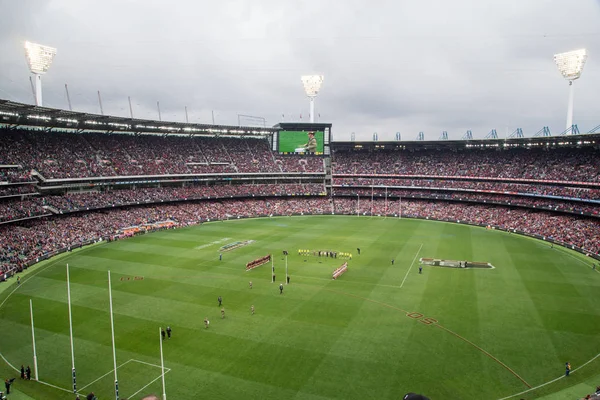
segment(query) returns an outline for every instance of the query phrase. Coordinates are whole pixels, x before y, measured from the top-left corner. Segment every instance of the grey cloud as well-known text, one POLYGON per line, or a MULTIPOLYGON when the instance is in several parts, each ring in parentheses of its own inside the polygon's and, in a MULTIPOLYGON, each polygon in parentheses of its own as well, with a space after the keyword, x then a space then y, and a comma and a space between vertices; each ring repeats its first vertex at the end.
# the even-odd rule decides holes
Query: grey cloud
POLYGON ((591 128, 599 123, 594 88, 600 86, 600 32, 596 25, 600 12, 598 0, 578 0, 577 7, 567 10, 560 0, 475 0, 402 2, 390 0, 315 0, 247 2, 242 0, 177 2, 172 5, 160 0, 96 1, 61 0, 35 1, 3 1, 0 19, 0 96, 31 103, 28 76, 21 41, 30 38, 59 48, 54 64, 44 79, 44 95, 48 105, 66 108, 64 83, 68 83, 75 108, 98 113, 96 90, 101 90, 107 112, 128 115, 127 95, 132 97, 136 115, 155 119, 157 100, 165 117, 183 120, 183 106, 188 106, 193 119, 209 123, 214 109, 219 122, 236 124, 239 113, 261 116, 274 125, 284 113, 286 121, 308 118, 308 103, 298 77, 306 73, 324 73, 325 81, 316 103, 322 120, 333 122, 336 138, 356 131, 357 137, 370 139, 373 131, 391 139, 397 130, 411 137, 422 131, 436 138, 443 129, 460 138, 468 128, 481 137, 493 128, 505 130, 520 126, 532 132, 547 124, 556 132, 563 129, 568 89, 551 61, 554 53, 585 46, 591 54, 576 92, 576 122, 591 128))

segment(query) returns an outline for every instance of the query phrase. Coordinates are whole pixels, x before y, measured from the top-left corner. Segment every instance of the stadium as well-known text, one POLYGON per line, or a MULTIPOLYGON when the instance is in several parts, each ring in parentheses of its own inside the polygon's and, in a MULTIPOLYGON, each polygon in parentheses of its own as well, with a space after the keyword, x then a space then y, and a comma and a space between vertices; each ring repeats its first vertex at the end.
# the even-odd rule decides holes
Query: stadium
MULTIPOLYGON (((598 310, 600 275, 600 126, 580 128, 573 119, 573 97, 571 92, 566 130, 553 135, 547 126, 527 136, 520 127, 501 138, 495 129, 478 138, 470 131, 454 139, 445 132, 428 141, 423 133, 387 140, 337 139, 335 123, 321 122, 314 104, 324 80, 322 75, 302 75, 302 85, 310 102, 309 121, 282 120, 267 126, 265 119, 238 114, 239 125, 194 122, 177 122, 163 119, 157 103, 158 119, 139 118, 128 116, 105 114, 98 90, 99 113, 73 111, 66 84, 69 107, 46 107, 42 103, 41 78, 49 69, 57 49, 26 42, 35 104, 0 98, 0 366, 8 399, 146 399, 189 398, 248 399, 567 399, 600 397, 600 314, 598 310), (259 123, 241 123, 240 116, 259 123)), ((588 54, 582 50, 554 56, 560 72, 571 84, 580 76, 588 54)))

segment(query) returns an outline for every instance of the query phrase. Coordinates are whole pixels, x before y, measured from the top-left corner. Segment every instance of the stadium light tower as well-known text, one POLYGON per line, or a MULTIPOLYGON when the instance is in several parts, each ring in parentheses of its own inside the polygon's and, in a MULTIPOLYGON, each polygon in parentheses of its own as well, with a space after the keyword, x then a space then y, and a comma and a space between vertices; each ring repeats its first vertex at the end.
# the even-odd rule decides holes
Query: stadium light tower
POLYGON ((57 50, 58 49, 26 41, 25 44, 26 57, 30 71, 35 75, 36 103, 37 106, 42 106, 42 97, 41 76, 47 72, 56 54, 57 50))
POLYGON ((302 82, 306 93, 310 100, 310 122, 314 124, 314 102, 317 95, 319 91, 324 79, 324 75, 306 75, 301 77, 302 82))
POLYGON ((569 81, 570 90, 569 95, 566 129, 572 131, 573 123, 574 83, 575 80, 580 78, 584 66, 587 58, 587 52, 585 48, 573 51, 567 52, 554 55, 554 60, 557 65, 559 70, 563 77, 569 81))

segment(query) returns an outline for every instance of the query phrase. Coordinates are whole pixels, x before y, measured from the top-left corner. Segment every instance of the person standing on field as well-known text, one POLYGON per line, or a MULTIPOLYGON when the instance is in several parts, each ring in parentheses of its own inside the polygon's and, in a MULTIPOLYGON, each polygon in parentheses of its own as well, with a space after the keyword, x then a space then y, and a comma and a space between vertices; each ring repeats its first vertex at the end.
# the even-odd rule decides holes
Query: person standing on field
POLYGON ((283 292, 283 287, 284 289, 283 284, 280 284, 279 288, 280 290, 280 294, 284 293, 283 292))

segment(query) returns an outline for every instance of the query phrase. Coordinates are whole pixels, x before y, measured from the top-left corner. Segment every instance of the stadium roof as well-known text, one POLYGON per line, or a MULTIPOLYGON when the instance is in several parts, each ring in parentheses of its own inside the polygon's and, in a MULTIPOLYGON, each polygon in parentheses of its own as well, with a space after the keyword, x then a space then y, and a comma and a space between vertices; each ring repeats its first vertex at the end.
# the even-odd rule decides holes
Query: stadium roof
POLYGON ((37 106, 9 101, 0 99, 0 124, 49 128, 62 128, 80 130, 97 130, 111 132, 151 133, 165 135, 173 134, 210 135, 263 136, 272 134, 278 130, 271 128, 216 125, 176 122, 171 122, 92 114, 37 106))

